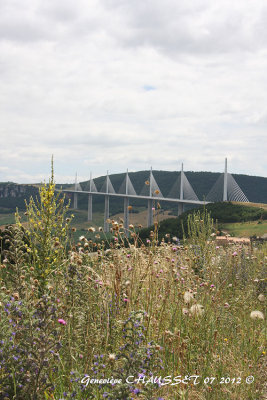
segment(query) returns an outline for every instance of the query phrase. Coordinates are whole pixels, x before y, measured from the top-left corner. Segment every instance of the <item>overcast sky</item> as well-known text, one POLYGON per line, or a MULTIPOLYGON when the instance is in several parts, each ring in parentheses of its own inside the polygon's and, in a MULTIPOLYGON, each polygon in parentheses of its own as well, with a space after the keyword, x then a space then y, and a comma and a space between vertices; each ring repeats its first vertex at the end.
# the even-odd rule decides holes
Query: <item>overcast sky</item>
POLYGON ((267 86, 267 0, 56 0, 0 0, 0 180, 26 183, 48 180, 51 155, 54 154, 56 182, 73 182, 76 170, 80 181, 88 178, 91 170, 94 177, 105 174, 107 169, 112 173, 149 169, 178 170, 183 160, 186 170, 201 171, 223 171, 226 155, 231 173, 266 176, 267 86))

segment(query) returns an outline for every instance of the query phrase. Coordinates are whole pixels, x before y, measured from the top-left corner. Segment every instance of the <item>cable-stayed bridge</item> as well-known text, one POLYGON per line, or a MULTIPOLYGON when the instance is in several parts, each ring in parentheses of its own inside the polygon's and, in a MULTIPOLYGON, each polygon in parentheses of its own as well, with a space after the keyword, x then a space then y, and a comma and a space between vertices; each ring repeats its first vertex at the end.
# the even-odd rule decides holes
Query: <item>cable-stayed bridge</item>
POLYGON ((90 175, 89 190, 87 191, 82 190, 80 183, 78 183, 77 174, 76 175, 74 189, 67 189, 63 192, 73 193, 73 208, 78 209, 78 194, 88 194, 88 221, 92 221, 93 215, 93 211, 92 202, 93 196, 104 196, 105 200, 104 213, 104 231, 109 232, 109 224, 107 221, 109 218, 109 203, 110 197, 117 197, 124 198, 124 228, 128 233, 129 225, 129 208, 131 199, 140 199, 147 200, 147 208, 148 212, 147 223, 148 227, 153 225, 153 212, 155 209, 155 202, 166 201, 178 204, 178 216, 183 213, 185 204, 190 204, 201 205, 219 201, 238 201, 247 202, 249 201, 231 174, 227 172, 227 159, 225 159, 225 169, 207 195, 205 201, 199 200, 195 192, 187 178, 183 170, 183 164, 180 172, 167 197, 164 197, 156 181, 151 168, 149 176, 140 193, 137 194, 131 181, 127 170, 125 177, 117 193, 116 193, 109 176, 108 171, 104 183, 99 191, 97 189, 91 173, 90 175))

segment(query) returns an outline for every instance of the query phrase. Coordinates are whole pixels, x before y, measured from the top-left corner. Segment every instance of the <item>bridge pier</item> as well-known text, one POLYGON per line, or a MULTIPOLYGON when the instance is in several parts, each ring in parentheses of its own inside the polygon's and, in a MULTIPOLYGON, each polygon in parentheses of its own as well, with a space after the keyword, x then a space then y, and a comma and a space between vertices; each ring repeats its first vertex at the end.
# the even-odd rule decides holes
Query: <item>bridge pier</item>
POLYGON ((178 202, 178 216, 180 216, 184 211, 184 203, 180 202, 179 204, 178 202))
POLYGON ((109 232, 109 222, 108 224, 107 220, 109 217, 109 196, 107 195, 105 195, 105 201, 104 218, 104 231, 105 233, 109 232))
POLYGON ((88 221, 92 221, 93 218, 92 217, 92 194, 88 194, 88 221))
POLYGON ((147 226, 149 227, 153 225, 153 212, 152 208, 153 204, 153 200, 151 199, 149 199, 148 202, 148 215, 147 226))
POLYGON ((126 197, 124 199, 124 226, 125 234, 128 238, 129 234, 129 199, 130 198, 126 197))
POLYGON ((75 210, 78 209, 78 194, 76 193, 74 193, 73 206, 73 207, 75 210))

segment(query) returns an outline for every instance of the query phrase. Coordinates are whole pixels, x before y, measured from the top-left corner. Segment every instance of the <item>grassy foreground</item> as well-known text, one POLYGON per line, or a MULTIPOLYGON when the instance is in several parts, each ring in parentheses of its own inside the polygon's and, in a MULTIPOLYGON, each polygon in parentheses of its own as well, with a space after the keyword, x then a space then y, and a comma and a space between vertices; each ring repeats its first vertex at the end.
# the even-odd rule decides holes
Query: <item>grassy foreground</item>
POLYGON ((157 240, 157 225, 144 245, 131 226, 132 243, 127 242, 120 222, 112 221, 113 240, 109 250, 104 250, 104 243, 100 243, 94 253, 95 244, 83 235, 77 244, 72 239, 70 218, 66 217, 67 210, 61 197, 55 194, 53 176, 51 182, 40 189, 40 202, 30 201, 27 207, 27 229, 23 228, 18 215, 16 225, 5 232, 5 240, 9 247, 1 254, 0 285, 0 399, 55 399, 84 399, 211 400, 235 400, 260 399, 263 391, 266 362, 266 270, 267 247, 262 245, 257 248, 242 246, 218 247, 213 239, 215 235, 213 223, 208 214, 199 212, 188 217, 189 237, 182 245, 174 238, 167 237, 159 244, 157 240))

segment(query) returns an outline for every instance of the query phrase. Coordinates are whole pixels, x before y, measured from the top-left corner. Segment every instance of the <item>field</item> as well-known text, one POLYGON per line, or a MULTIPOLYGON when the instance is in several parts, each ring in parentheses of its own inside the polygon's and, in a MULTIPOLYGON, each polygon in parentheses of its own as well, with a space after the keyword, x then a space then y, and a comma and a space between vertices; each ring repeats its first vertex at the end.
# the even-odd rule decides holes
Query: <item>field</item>
POLYGON ((261 203, 245 202, 233 202, 233 204, 235 204, 251 207, 261 208, 265 210, 267 210, 267 204, 265 203, 261 203))
POLYGON ((96 245, 87 231, 76 241, 70 215, 60 197, 56 199, 53 181, 41 190, 41 203, 38 208, 32 201, 28 206, 25 225, 16 215, 16 224, 3 232, 1 241, 0 298, 1 315, 0 324, 0 398, 23 400, 103 399, 190 400, 231 400, 264 399, 266 392, 264 385, 266 368, 266 269, 267 245, 218 247, 215 242, 215 228, 208 213, 197 212, 188 217, 189 237, 182 243, 168 236, 160 244, 157 240, 157 224, 143 244, 134 229, 130 229, 131 244, 126 239, 121 221, 113 221, 109 249, 104 241, 96 245))
POLYGON ((259 223, 258 221, 247 221, 249 222, 237 223, 230 223, 220 224, 220 227, 222 230, 227 232, 233 236, 241 237, 262 236, 267 234, 267 221, 263 221, 259 223))

